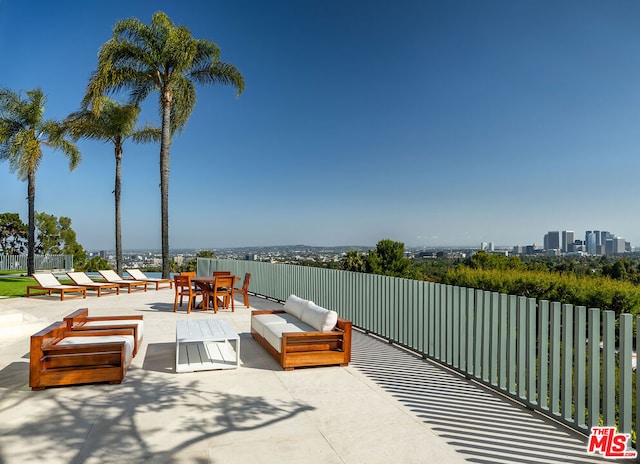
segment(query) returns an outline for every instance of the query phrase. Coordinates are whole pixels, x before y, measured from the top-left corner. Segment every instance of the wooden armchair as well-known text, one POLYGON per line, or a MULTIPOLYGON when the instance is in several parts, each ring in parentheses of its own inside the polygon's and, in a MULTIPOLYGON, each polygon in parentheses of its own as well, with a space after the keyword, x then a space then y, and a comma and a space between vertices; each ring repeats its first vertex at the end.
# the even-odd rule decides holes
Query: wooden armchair
POLYGON ((239 293, 243 295, 244 304, 246 308, 249 308, 248 292, 249 282, 250 284, 251 275, 250 273, 246 273, 245 275, 243 284, 241 288, 235 288, 234 291, 235 293, 239 293))
POLYGON ((213 301, 214 312, 217 313, 219 304, 218 297, 222 297, 223 304, 226 308, 230 299, 232 311, 233 313, 235 311, 234 304, 234 283, 235 279, 234 276, 228 275, 224 275, 220 276, 216 276, 213 286, 210 291, 210 297, 213 301))
POLYGON ((179 299, 179 306, 182 306, 184 296, 188 296, 187 313, 190 313, 191 308, 195 306, 195 298, 198 296, 202 296, 202 292, 199 290, 194 288, 191 281, 191 275, 176 275, 174 278, 174 283, 175 295, 173 311, 176 312, 179 299))

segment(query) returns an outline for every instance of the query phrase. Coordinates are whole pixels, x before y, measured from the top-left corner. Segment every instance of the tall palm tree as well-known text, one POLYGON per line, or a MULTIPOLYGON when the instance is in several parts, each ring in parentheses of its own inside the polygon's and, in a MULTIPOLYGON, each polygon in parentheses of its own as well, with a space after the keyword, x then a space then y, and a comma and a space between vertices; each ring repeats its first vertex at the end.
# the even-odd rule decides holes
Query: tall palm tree
POLYGON ((140 143, 160 140, 161 133, 159 128, 147 126, 138 130, 135 126, 140 110, 138 106, 133 104, 121 105, 106 97, 102 97, 96 100, 97 107, 90 110, 86 109, 75 112, 67 117, 65 124, 71 135, 74 139, 84 138, 112 142, 114 146, 114 152, 116 163, 114 195, 115 199, 115 231, 116 267, 118 274, 122 274, 122 245, 121 222, 121 191, 123 144, 128 139, 140 143))
POLYGON ((102 46, 99 52, 97 69, 91 77, 83 103, 87 107, 103 94, 129 89, 132 103, 138 104, 154 91, 158 91, 161 117, 160 172, 162 247, 162 274, 166 279, 169 275, 168 188, 169 176, 170 148, 173 134, 184 127, 194 107, 196 100, 195 84, 220 84, 234 86, 239 97, 244 88, 244 79, 237 68, 231 64, 220 61, 220 49, 214 42, 200 39, 193 39, 188 28, 175 26, 166 13, 158 12, 153 15, 150 26, 135 18, 121 20, 114 26, 113 37, 102 46))
POLYGON ((63 152, 69 160, 69 169, 74 171, 80 160, 80 153, 74 143, 66 138, 63 124, 52 120, 44 120, 44 106, 46 102, 46 97, 41 89, 37 88, 26 92, 26 98, 22 98, 20 94, 9 89, 0 89, 0 159, 8 159, 12 171, 17 173, 19 179, 28 181, 28 258, 27 265, 28 274, 33 274, 35 267, 35 178, 37 169, 42 159, 42 147, 47 146, 63 152))

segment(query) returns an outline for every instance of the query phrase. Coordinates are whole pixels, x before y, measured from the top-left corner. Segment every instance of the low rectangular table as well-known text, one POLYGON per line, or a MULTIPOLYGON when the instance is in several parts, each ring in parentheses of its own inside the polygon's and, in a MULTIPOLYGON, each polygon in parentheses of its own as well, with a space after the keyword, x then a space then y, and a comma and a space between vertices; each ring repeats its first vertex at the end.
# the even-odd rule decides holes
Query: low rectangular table
POLYGON ((238 333, 233 330, 227 321, 222 319, 206 319, 202 320, 181 320, 176 322, 176 372, 190 372, 203 370, 226 369, 238 368, 240 364, 240 338, 238 333), (229 342, 234 342, 234 346, 229 342))

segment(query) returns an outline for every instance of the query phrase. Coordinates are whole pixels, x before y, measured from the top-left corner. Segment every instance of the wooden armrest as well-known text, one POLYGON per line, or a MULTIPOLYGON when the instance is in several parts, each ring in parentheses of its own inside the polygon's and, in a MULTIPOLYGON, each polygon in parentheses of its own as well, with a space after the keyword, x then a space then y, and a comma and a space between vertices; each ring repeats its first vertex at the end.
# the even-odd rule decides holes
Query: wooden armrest
POLYGON ((252 310, 252 317, 253 315, 270 314, 281 314, 286 312, 283 310, 252 310))
POLYGON ((135 335, 133 327, 117 327, 119 328, 100 329, 92 330, 72 331, 68 331, 64 333, 64 337, 76 337, 99 336, 109 336, 113 335, 126 336, 131 336, 135 335))

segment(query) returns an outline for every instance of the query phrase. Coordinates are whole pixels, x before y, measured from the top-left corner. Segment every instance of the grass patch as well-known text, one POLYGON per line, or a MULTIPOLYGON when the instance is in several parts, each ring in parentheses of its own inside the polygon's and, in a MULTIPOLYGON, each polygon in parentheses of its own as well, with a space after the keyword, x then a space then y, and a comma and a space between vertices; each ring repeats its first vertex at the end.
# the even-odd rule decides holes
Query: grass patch
POLYGON ((25 270, 0 270, 0 275, 4 275, 21 274, 25 274, 28 272, 25 270))
POLYGON ((36 285, 35 279, 28 277, 5 277, 0 279, 0 296, 9 297, 22 297, 26 296, 26 287, 29 285, 36 285))

